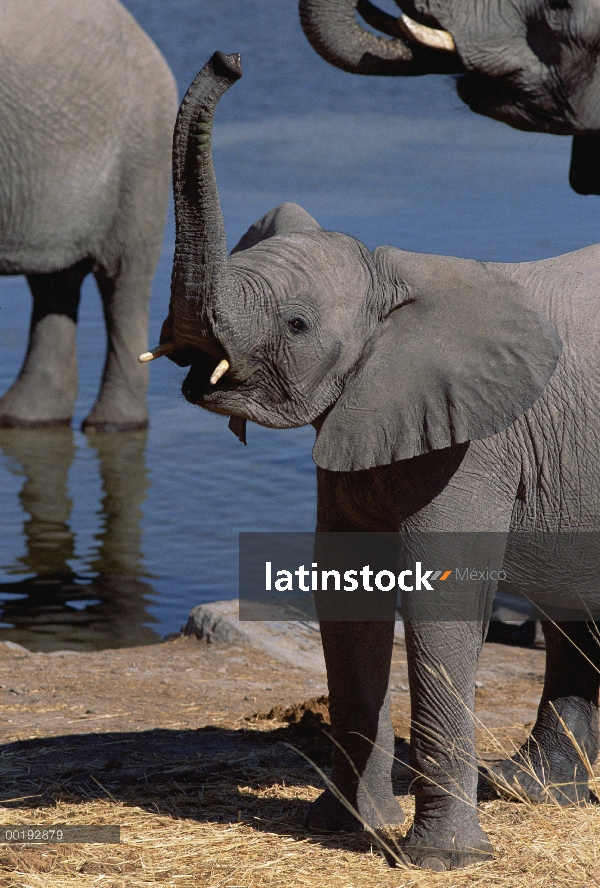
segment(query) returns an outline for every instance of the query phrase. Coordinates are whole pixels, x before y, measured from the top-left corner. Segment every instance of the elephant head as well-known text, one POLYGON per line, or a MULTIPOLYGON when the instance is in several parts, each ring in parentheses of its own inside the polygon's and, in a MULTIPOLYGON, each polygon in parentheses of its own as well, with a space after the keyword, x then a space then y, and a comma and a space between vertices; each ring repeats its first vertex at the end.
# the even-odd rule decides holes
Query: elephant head
POLYGON ((238 57, 215 54, 193 83, 180 109, 174 143, 174 170, 177 236, 170 308, 158 348, 147 357, 166 353, 179 364, 190 368, 182 389, 187 400, 214 412, 280 429, 313 423, 319 431, 313 457, 320 466, 334 470, 360 470, 494 434, 507 427, 536 401, 554 370, 562 346, 554 327, 531 305, 520 286, 484 263, 401 251, 383 246, 372 252, 348 235, 323 230, 302 208, 290 203, 277 207, 250 228, 228 258, 225 251, 224 229, 212 164, 210 133, 216 100, 240 74, 238 57))
POLYGON ((398 19, 383 12, 367 0, 300 0, 301 23, 311 44, 328 62, 356 74, 405 75, 443 72, 458 73, 458 94, 473 111, 503 121, 518 129, 574 136, 570 176, 571 187, 581 194, 600 194, 600 4, 585 0, 396 0, 403 13, 398 19), (389 41, 363 29, 353 17, 357 10, 368 24, 393 37, 389 41))

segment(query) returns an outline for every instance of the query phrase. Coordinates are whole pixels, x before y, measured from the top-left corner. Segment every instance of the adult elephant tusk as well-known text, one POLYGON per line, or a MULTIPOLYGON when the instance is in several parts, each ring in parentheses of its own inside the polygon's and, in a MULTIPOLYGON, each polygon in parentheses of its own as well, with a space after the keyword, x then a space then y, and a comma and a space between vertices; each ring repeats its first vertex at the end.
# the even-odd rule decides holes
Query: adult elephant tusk
POLYGON ((141 363, 146 363, 163 356, 167 356, 173 353, 176 349, 175 343, 171 341, 168 341, 149 351, 139 355, 138 360, 141 363))
POLYGON ((406 38, 410 41, 432 49, 456 53, 457 51, 455 43, 452 36, 448 31, 431 28, 416 22, 404 13, 398 18, 398 25, 406 38))
POLYGON ((215 385, 226 372, 229 368, 229 364, 227 360, 223 359, 219 363, 213 372, 210 378, 210 384, 215 385))

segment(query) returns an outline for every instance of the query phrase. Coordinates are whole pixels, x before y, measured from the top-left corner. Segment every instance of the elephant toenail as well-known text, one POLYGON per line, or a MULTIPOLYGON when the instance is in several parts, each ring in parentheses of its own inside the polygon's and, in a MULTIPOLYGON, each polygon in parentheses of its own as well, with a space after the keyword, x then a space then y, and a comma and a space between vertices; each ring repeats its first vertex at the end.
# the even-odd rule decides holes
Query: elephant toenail
POLYGON ((447 870, 447 867, 443 860, 437 857, 433 856, 428 856, 422 859, 420 866, 425 869, 437 872, 443 872, 447 870))

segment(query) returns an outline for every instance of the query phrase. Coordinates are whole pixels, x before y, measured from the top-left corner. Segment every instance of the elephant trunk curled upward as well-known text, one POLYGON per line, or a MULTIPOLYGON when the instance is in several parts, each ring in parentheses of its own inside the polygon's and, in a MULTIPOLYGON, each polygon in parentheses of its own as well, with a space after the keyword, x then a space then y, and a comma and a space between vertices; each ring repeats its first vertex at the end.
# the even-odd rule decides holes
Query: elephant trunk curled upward
MULTIPOLYGON (((282 204, 253 225, 228 258, 210 147, 213 113, 219 97, 241 74, 238 57, 216 54, 197 76, 180 109, 173 151, 177 234, 170 307, 157 351, 189 369, 182 391, 189 402, 230 417, 240 436, 246 419, 277 429, 312 423, 318 431, 313 455, 318 467, 318 531, 429 531, 438 538, 435 567, 452 566, 456 533, 596 529, 600 512, 599 446, 600 410, 597 339, 588 332, 600 323, 600 250, 594 247, 548 261, 507 265, 412 253, 384 246, 372 252, 348 235, 325 231, 298 205, 282 204)), ((412 709, 411 764, 417 774, 415 819, 401 846, 409 862, 433 869, 460 867, 488 857, 493 850, 477 819, 473 716, 475 669, 486 629, 485 618, 494 589, 483 573, 474 593, 479 603, 479 618, 447 621, 410 619, 419 607, 418 594, 403 593, 412 709)), ((334 738, 332 782, 363 820, 374 826, 400 823, 404 818, 390 786, 393 745, 388 689, 393 622, 321 622, 334 738)), ((598 649, 584 622, 566 622, 557 627, 546 623, 547 667, 543 696, 531 738, 516 756, 496 766, 489 779, 510 795, 518 790, 534 800, 552 798, 567 805, 587 796, 587 775, 567 731, 593 761, 597 751, 598 649)), ((359 823, 328 789, 308 810, 307 825, 320 829, 343 829, 359 823)), ((542 588, 552 588, 555 573, 550 559, 541 559, 534 572, 542 588)))
POLYGON ((301 26, 314 49, 330 63, 349 72, 369 75, 412 76, 426 74, 457 74, 458 95, 473 111, 505 122, 517 129, 573 136, 570 176, 571 187, 580 194, 600 194, 600 6, 589 0, 407 0, 395 0, 402 14, 397 18, 381 10, 368 0, 299 0, 301 26), (355 10, 370 25, 393 39, 385 39, 363 28, 355 18, 355 10))
POLYGON ((118 0, 2 0, 0 99, 2 134, 0 141, 0 275, 26 275, 34 299, 27 354, 18 378, 0 400, 0 425, 21 428, 69 424, 77 395, 76 327, 81 284, 86 275, 93 272, 102 298, 108 340, 101 388, 96 402, 83 424, 87 431, 117 431, 147 426, 146 392, 149 372, 136 359, 146 347, 151 282, 159 258, 168 198, 171 142, 178 94, 172 74, 158 50, 118 0))

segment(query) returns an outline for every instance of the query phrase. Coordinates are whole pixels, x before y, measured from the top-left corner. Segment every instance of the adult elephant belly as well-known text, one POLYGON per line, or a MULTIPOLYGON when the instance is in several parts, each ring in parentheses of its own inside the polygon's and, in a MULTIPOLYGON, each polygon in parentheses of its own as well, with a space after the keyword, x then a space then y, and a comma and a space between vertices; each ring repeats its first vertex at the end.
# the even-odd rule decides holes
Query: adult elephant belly
MULTIPOLYGON (((102 248, 110 229, 110 221, 116 218, 119 173, 116 150, 105 142, 91 151, 73 154, 73 146, 60 146, 60 135, 49 132, 47 144, 54 144, 52 157, 39 157, 39 144, 20 144, 18 152, 2 143, 0 151, 0 274, 47 274, 69 268, 84 259, 102 256, 102 248), (18 178, 14 176, 15 167, 20 167, 18 178)), ((8 116, 0 104, 0 114, 5 121, 8 116)))
POLYGON ((2 0, 0 20, 0 274, 25 274, 34 300, 29 343, 20 375, 0 400, 0 426, 27 428, 68 424, 72 418, 77 389, 76 329, 81 283, 93 271, 102 298, 108 337, 106 359, 99 395, 82 428, 88 431, 123 431, 146 427, 148 420, 146 401, 148 370, 137 362, 137 355, 147 347, 148 308, 152 278, 159 258, 168 198, 171 140, 177 100, 175 80, 158 50, 118 0, 2 0))
POLYGON ((6 274, 46 273, 66 268, 97 252, 117 212, 119 167, 132 96, 128 95, 128 61, 123 32, 124 17, 116 3, 97 2, 93 29, 85 27, 85 7, 73 0, 40 3, 35 0, 9 0, 4 5, 0 35, 2 70, 0 81, 0 113, 3 123, 0 133, 0 272, 6 274))

